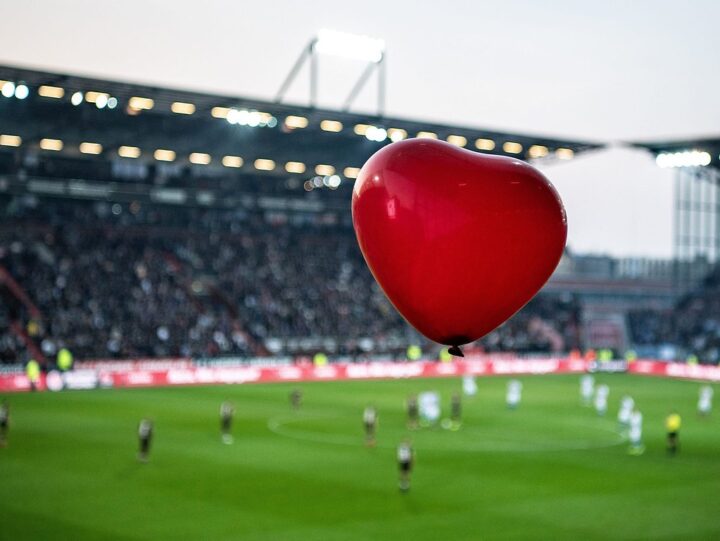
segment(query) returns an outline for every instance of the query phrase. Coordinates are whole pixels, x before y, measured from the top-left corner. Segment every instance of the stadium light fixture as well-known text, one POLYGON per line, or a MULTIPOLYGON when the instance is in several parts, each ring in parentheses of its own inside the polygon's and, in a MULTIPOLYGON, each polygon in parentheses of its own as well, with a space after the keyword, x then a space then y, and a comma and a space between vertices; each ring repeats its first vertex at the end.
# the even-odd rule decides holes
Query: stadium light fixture
POLYGON ((304 182, 303 186, 305 191, 312 191, 314 188, 314 184, 312 180, 308 180, 304 182))
POLYGON ((18 147, 22 145, 22 140, 20 136, 14 135, 2 134, 0 137, 0 146, 18 147))
POLYGON ((324 180, 325 184, 330 188, 334 190, 335 189, 336 189, 340 186, 342 181, 340 176, 336 174, 333 174, 328 177, 326 176, 324 180))
POLYGON ((343 172, 344 176, 351 179, 356 179, 359 173, 360 169, 356 167, 346 167, 343 172))
POLYGON ((290 173, 303 174, 306 170, 306 165, 301 162, 292 161, 288 161, 285 166, 285 170, 290 173))
POLYGON ((49 85, 41 85, 38 90, 38 94, 42 97, 57 99, 63 98, 65 94, 65 90, 63 88, 49 85))
POLYGON ((15 89, 14 96, 18 99, 22 100, 26 99, 29 95, 30 92, 28 86, 24 84, 20 84, 15 87, 15 89))
POLYGON ((72 105, 77 106, 79 106, 84 100, 83 93, 78 91, 78 92, 73 93, 71 97, 71 101, 72 105))
POLYGON ((274 101, 281 103, 290 87, 305 63, 309 62, 310 73, 309 82, 309 106, 315 108, 317 103, 319 74, 318 65, 318 57, 322 55, 328 55, 358 60, 366 62, 365 68, 359 78, 353 86, 343 105, 343 110, 348 111, 374 71, 377 71, 378 90, 377 95, 377 113, 381 118, 384 112, 385 96, 385 44, 384 40, 327 29, 321 29, 303 50, 281 85, 274 101))
POLYGON ((385 50, 385 44, 384 40, 327 29, 323 29, 319 31, 313 47, 317 53, 354 59, 368 62, 377 63, 382 60, 385 50))
POLYGON ((391 141, 395 142, 403 140, 407 138, 407 131, 403 129, 399 128, 389 128, 388 133, 391 141))
POLYGON ((292 115, 285 118, 285 123, 286 127, 294 129, 299 129, 306 128, 308 124, 308 119, 305 117, 292 115))
POLYGON ((84 97, 86 102, 95 104, 99 101, 106 103, 110 96, 108 93, 96 91, 86 91, 84 97))
POLYGON ((266 118, 271 117, 269 114, 256 111, 252 111, 245 109, 238 110, 233 108, 228 111, 226 118, 227 123, 253 127, 264 126, 268 124, 266 118))
POLYGON ((335 175, 335 167, 331 165, 325 164, 318 164, 315 168, 315 172, 317 175, 326 176, 335 175))
POLYGON ((343 130, 343 125, 340 121, 332 120, 322 120, 320 124, 320 128, 324 131, 331 132, 339 132, 343 130))
POLYGON ((274 170, 276 165, 274 161, 270 159, 259 158, 255 160, 254 165, 257 170, 270 171, 274 170))
POLYGON ((5 81, 3 84, 1 90, 0 88, 0 93, 5 97, 9 98, 13 96, 14 96, 15 90, 15 85, 13 82, 9 81, 5 81))
POLYGON ((416 134, 417 139, 418 138, 437 139, 438 137, 436 133, 428 131, 421 131, 416 134))
POLYGON ((366 124, 356 124, 353 131, 357 135, 363 136, 365 135, 367 131, 371 126, 366 124))
POLYGON ((260 117, 260 126, 273 128, 277 126, 277 120, 271 113, 259 111, 258 114, 260 117))
POLYGON ((705 151, 693 150, 686 150, 675 152, 664 152, 657 155, 656 160, 657 165, 663 168, 692 167, 703 167, 709 165, 712 159, 711 154, 705 151))
POLYGON ((48 151, 61 151, 64 145, 61 140, 57 139, 44 138, 40 141, 39 145, 41 149, 48 151))
POLYGON ((134 96, 129 99, 128 104, 130 108, 136 111, 147 110, 151 110, 154 106, 154 100, 150 98, 134 96))
POLYGON ((565 160, 571 160, 574 156, 574 152, 572 149, 566 148, 560 148, 556 149, 555 154, 558 159, 565 160))
POLYGON ((262 118, 259 112, 255 111, 249 111, 247 118, 247 125, 251 127, 257 127, 261 124, 262 118))
POLYGON ((512 154, 518 154, 522 152, 523 146, 519 143, 511 141, 508 141, 503 144, 502 148, 504 152, 512 154))
POLYGON ((374 126, 369 126, 365 132, 365 136, 368 140, 376 142, 381 142, 386 140, 387 136, 387 131, 383 128, 378 127, 374 126))
POLYGON ((467 138, 463 136, 459 135, 449 135, 447 138, 447 142, 456 146, 461 147, 465 147, 467 143, 467 138))
POLYGON ((222 165, 229 168, 239 168, 243 166, 244 160, 239 156, 228 155, 223 157, 222 161, 222 165))
POLYGON ((224 119, 226 119, 231 109, 227 107, 223 107, 217 106, 212 108, 211 112, 211 116, 215 118, 224 119))
POLYGON ((189 158, 190 163, 197 165, 207 165, 211 163, 212 159, 210 155, 206 153, 200 153, 196 152, 190 154, 188 160, 189 158))
POLYGON ((117 107, 118 103, 118 102, 117 98, 113 97, 111 97, 108 99, 107 106, 109 109, 114 109, 117 107))
POLYGON ((79 145, 79 151, 84 154, 98 155, 102 153, 103 148, 101 144, 97 143, 89 142, 84 142, 79 145))
POLYGON ((475 147, 479 150, 490 151, 494 150, 496 145, 494 141, 490 139, 480 138, 475 141, 475 147))
POLYGON ((549 151, 547 147, 542 145, 533 145, 528 149, 528 154, 530 158, 541 158, 547 156, 549 151))
POLYGON ((173 102, 171 105, 171 111, 176 114, 191 115, 195 113, 196 108, 194 104, 185 102, 173 102))
POLYGON ((119 156, 124 158, 128 158, 135 159, 141 157, 141 152, 140 148, 133 146, 120 146, 117 151, 119 156))
POLYGON ((156 149, 153 155, 156 161, 173 162, 176 158, 176 154, 174 151, 166 149, 156 149))

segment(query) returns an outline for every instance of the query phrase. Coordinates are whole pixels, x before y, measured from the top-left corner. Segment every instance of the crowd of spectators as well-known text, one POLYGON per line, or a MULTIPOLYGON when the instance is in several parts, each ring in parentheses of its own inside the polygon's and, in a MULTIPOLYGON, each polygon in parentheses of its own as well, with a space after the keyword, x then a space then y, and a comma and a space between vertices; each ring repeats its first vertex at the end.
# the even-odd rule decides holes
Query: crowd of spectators
MULTIPOLYGON (((62 347, 68 347, 78 359, 97 359, 190 356, 194 357, 287 355, 310 354, 318 351, 353 356, 376 352, 401 357, 410 343, 426 345, 389 304, 364 264, 351 228, 346 224, 327 225, 280 215, 245 211, 36 199, 27 197, 0 199, 4 219, 0 224, 0 268, 5 269, 39 311, 39 316, 6 285, 0 288, 5 301, 0 309, 0 360, 20 363, 33 354, 26 346, 29 340, 49 359, 62 347), (24 339, 9 324, 19 323, 24 339)), ((527 352, 566 351, 578 345, 578 307, 572 298, 540 296, 502 327, 487 336, 479 345, 486 350, 527 352)))
POLYGON ((682 297, 673 310, 659 311, 644 310, 630 312, 628 319, 630 333, 634 342, 639 345, 656 345, 671 344, 683 347, 688 359, 708 364, 720 364, 720 266, 703 280, 698 288, 682 297))

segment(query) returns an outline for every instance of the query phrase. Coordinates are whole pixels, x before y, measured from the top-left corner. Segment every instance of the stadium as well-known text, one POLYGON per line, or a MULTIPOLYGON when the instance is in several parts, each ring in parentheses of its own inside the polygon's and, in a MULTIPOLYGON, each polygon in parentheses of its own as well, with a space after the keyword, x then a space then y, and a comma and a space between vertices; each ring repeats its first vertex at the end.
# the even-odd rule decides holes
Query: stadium
MULTIPOLYGON (((577 115, 540 126, 524 121, 518 111, 541 109, 566 90, 550 69, 521 80, 543 99, 510 107, 499 92, 493 98, 503 123, 484 123, 473 102, 434 97, 458 113, 444 117, 416 104, 434 99, 419 79, 400 91, 390 88, 409 60, 423 63, 422 77, 442 79, 443 62, 409 40, 411 23, 396 22, 370 37, 346 6, 327 6, 327 21, 343 20, 352 32, 300 27, 278 20, 294 49, 252 32, 240 38, 247 55, 276 75, 271 84, 258 76, 233 92, 219 78, 204 85, 171 61, 152 79, 117 60, 103 70, 91 55, 64 62, 38 44, 38 56, 7 50, 0 58, 0 539, 440 539, 715 539, 720 533, 714 500, 720 468, 720 428, 711 404, 720 369, 720 136, 659 119, 657 129, 604 132, 601 110, 577 137, 566 136, 577 115), (602 207, 614 185, 591 184, 604 162, 621 180, 615 208, 602 207), (479 198, 454 189, 467 183, 492 186, 479 198), (657 189, 630 174, 638 164, 657 189), (389 186, 378 210, 371 207, 380 186, 389 186), (636 235, 638 217, 654 225, 636 235), (531 192, 514 186, 539 180, 531 192)), ((98 36, 79 4, 65 13, 42 1, 40 7, 20 7, 0 28, 38 40, 57 39, 72 51, 71 31, 98 36), (52 35, 39 37, 53 15, 59 18, 52 35), (38 28, 29 29, 34 8, 45 14, 38 28)), ((626 22, 645 16, 648 37, 677 13, 665 5, 653 16, 630 9, 626 22)), ((718 37, 708 32, 689 41, 687 53, 709 59, 718 37)), ((118 14, 117 28, 108 30, 108 51, 124 27, 147 33, 136 19, 118 14)), ((550 2, 542 17, 571 20, 559 3, 550 2)), ((285 4, 299 19, 324 9, 285 4)), ((201 19, 236 9, 211 2, 201 19)), ((481 80, 464 71, 454 83, 474 88, 481 80)), ((514 16, 498 7, 495 25, 514 24, 514 16)), ((199 44, 208 59, 231 54, 199 44)), ((533 40, 525 37, 516 46, 532 57, 533 40)), ((657 68, 631 60, 632 75, 657 68)), ((164 25, 160 2, 146 16, 164 25)), ((697 118, 718 118, 712 103, 697 118)), ((434 15, 423 8, 417 16, 429 26, 434 15)), ((159 57, 165 46, 141 39, 159 57)), ((693 28, 678 18, 678 37, 693 28)), ((206 69, 187 55, 187 70, 206 69)))

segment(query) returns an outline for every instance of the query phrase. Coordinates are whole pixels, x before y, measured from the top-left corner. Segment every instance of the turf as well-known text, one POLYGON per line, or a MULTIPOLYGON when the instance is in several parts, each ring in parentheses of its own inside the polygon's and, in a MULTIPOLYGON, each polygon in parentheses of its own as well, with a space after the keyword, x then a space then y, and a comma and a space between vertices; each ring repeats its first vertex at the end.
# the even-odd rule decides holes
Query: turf
POLYGON ((461 389, 459 379, 301 384, 305 400, 300 412, 290 410, 287 396, 293 387, 286 384, 164 389, 84 391, 10 396, 12 419, 9 447, 0 450, 0 539, 105 540, 318 540, 611 539, 720 539, 720 514, 716 508, 720 474, 720 418, 698 418, 695 412, 699 383, 610 374, 596 378, 611 385, 610 410, 607 419, 578 404, 578 376, 524 377, 523 402, 516 412, 504 407, 505 378, 480 378, 478 396, 464 400, 464 424, 461 430, 426 429, 410 432, 405 428, 404 401, 409 392, 439 390, 446 408, 451 392, 461 389), (628 456, 627 445, 616 432, 615 419, 621 394, 631 393, 644 414, 645 455, 628 456), (417 455, 411 492, 402 495, 397 488, 396 443, 410 433, 417 455), (157 428, 149 465, 135 461, 137 423, 142 416, 152 416, 157 428), (680 455, 669 458, 664 449, 663 419, 672 407, 683 415, 680 455), (224 398, 236 402, 235 443, 229 446, 220 443, 218 409, 224 398), (364 405, 373 402, 381 414, 377 448, 363 446, 361 416, 364 405))

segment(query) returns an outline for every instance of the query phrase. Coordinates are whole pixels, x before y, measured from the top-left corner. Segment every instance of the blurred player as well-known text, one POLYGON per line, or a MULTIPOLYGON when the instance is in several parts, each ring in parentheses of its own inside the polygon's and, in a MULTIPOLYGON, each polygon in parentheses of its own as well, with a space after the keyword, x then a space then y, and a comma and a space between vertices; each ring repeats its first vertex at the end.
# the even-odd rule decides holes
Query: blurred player
POLYGON ((233 417, 235 411, 234 406, 230 401, 224 401, 221 405, 220 409, 221 427, 222 440, 224 444, 228 445, 233 443, 233 438, 231 432, 231 428, 233 417))
POLYGON ((413 464, 414 454, 409 440, 405 439, 400 444, 397 449, 397 457, 400 477, 399 482, 399 487, 402 492, 408 491, 410 487, 410 477, 413 464))
POLYGON ((621 430, 627 428, 630 423, 631 417, 633 413, 634 405, 634 401, 632 397, 626 395, 622 397, 619 411, 618 412, 618 423, 621 429, 621 430))
POLYGON ((462 381, 463 393, 467 396, 475 396, 478 390, 476 381, 475 376, 471 375, 464 375, 462 381))
POLYGON ((703 385, 700 389, 699 399, 698 404, 698 412, 701 416, 705 416, 709 415, 712 409, 712 400, 714 392, 712 387, 709 385, 703 385))
POLYGON ((604 384, 598 386, 595 392, 594 404, 597 414, 603 416, 607 413, 608 403, 609 387, 604 384))
POLYGON ((414 430, 418 428, 419 420, 419 409, 417 396, 413 394, 408 397, 407 404, 407 424, 408 428, 414 430))
POLYGON ((633 455, 641 455, 644 451, 644 446, 642 443, 642 423, 643 419, 640 410, 634 409, 629 416, 629 434, 630 446, 629 453, 633 455))
POLYGON ((363 413, 363 420, 365 431, 365 444, 370 447, 374 447, 376 443, 376 432, 378 420, 378 416, 377 411, 374 406, 371 405, 366 407, 363 413))
POLYGON ((292 409, 296 411, 300 409, 302 402, 302 390, 295 388, 290 394, 290 401, 292 409))
POLYGON ((580 392, 581 398, 583 405, 587 406, 591 405, 594 391, 594 387, 595 383, 593 375, 586 374, 581 377, 580 382, 580 392))
POLYGON ((9 426, 9 403, 4 399, 0 405, 0 447, 7 447, 7 437, 9 426))
POLYGON ((506 404, 509 409, 516 409, 519 404, 521 400, 522 388, 522 384, 520 381, 513 379, 508 382, 507 387, 506 400, 506 404))
POLYGON ((153 434, 153 422, 148 419, 142 419, 139 425, 138 431, 139 441, 139 450, 138 459, 140 462, 147 463, 153 434))
POLYGON ((667 450, 671 455, 675 455, 679 449, 679 432, 681 425, 681 418, 679 414, 673 411, 665 420, 665 424, 667 435, 667 450))
POLYGON ((451 401, 451 415, 450 419, 451 423, 451 430, 459 430, 461 423, 462 403, 460 394, 456 392, 452 394, 451 401))

